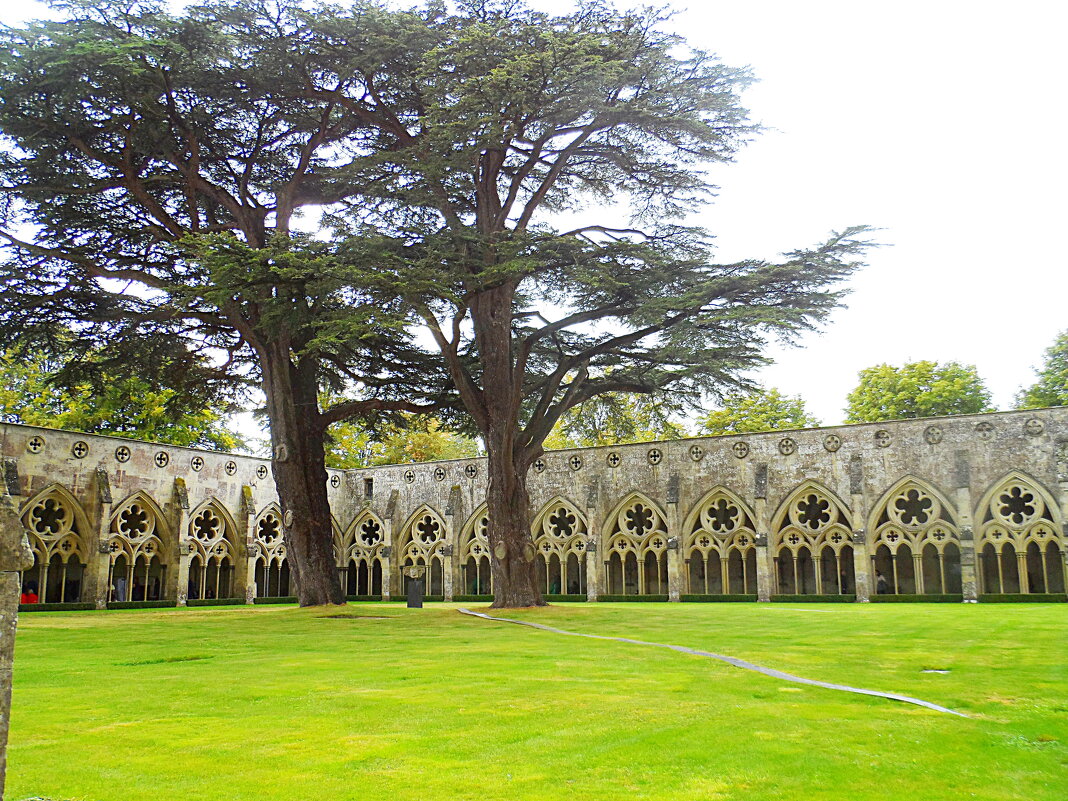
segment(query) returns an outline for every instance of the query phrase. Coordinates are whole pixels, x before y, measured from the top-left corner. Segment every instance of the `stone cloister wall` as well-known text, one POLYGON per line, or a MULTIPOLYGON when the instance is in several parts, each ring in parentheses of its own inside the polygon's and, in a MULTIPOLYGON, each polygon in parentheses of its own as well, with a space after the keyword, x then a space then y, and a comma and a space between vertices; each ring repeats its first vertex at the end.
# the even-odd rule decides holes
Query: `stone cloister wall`
MULTIPOLYGON (((1068 503, 1068 408, 1059 408, 547 452, 531 472, 532 525, 544 589, 551 594, 663 596, 674 601, 689 595, 855 595, 862 601, 875 592, 964 595, 1065 592, 1068 503)), ((3 479, 30 532, 36 563, 22 578, 46 602, 173 599, 288 595, 283 515, 277 504, 269 460, 6 423, 0 426, 3 479)), ((484 459, 464 460, 329 472, 338 567, 350 595, 404 595, 401 567, 419 562, 429 567, 428 593, 446 598, 491 592, 484 506, 484 459)))

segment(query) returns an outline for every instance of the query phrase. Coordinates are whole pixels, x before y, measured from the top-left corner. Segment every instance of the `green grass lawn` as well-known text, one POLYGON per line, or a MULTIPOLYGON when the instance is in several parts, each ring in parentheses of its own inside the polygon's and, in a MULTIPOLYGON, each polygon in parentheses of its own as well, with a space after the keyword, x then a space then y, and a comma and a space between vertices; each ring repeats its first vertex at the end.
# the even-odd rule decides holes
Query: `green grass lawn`
POLYGON ((23 614, 17 639, 7 797, 131 801, 195 801, 199 799, 364 801, 538 799, 846 799, 850 800, 1068 799, 1068 605, 801 605, 730 604, 580 604, 514 612, 510 616, 577 631, 668 642, 733 655, 803 676, 907 694, 966 712, 970 720, 889 701, 785 683, 708 659, 628 644, 587 640, 460 616, 450 604, 410 611, 396 604, 353 604, 335 611, 272 607, 23 614), (950 669, 950 674, 924 674, 927 668, 950 669))

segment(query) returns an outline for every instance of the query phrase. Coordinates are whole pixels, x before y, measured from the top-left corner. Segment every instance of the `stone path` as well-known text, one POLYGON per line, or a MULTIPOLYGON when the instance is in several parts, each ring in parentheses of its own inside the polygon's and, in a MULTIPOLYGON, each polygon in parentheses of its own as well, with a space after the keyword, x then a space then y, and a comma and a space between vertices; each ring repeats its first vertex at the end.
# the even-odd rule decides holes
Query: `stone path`
POLYGON ((588 634, 564 630, 536 623, 492 616, 461 608, 460 613, 486 620, 516 624, 563 635, 602 640, 606 640, 667 649, 683 653, 715 659, 737 667, 789 682, 858 694, 883 698, 916 705, 940 712, 962 717, 970 717, 963 713, 919 699, 895 693, 890 693, 809 679, 797 676, 732 657, 694 649, 683 646, 650 642, 627 638, 588 634))

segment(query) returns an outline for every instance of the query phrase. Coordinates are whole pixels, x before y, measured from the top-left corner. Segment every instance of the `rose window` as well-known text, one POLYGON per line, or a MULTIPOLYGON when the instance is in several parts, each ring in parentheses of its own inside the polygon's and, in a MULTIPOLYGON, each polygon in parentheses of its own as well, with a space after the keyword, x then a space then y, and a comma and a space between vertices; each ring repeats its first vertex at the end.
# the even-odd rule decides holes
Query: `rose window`
POLYGON ((275 515, 269 514, 262 518, 259 523, 257 536, 265 545, 269 546, 275 543, 280 536, 280 522, 275 515))
POLYGON ((830 511, 830 502, 814 494, 809 494, 797 502, 798 520, 800 524, 816 531, 822 526, 830 522, 831 518, 830 511))
POLYGON ((221 521, 215 513, 210 509, 205 509, 194 517, 191 527, 195 538, 204 542, 208 542, 221 536, 223 527, 221 521))
POLYGON ((359 538, 364 545, 369 547, 375 545, 380 542, 382 538, 381 527, 379 523, 373 519, 369 518, 361 524, 359 538))
POLYGON ((118 514, 116 528, 119 533, 130 539, 135 539, 147 535, 152 529, 152 521, 148 511, 136 504, 132 504, 118 514))
POLYGON ((550 530, 553 535, 560 538, 570 537, 575 532, 575 527, 577 520, 574 514, 570 513, 566 508, 560 507, 553 513, 549 517, 550 530))
POLYGON ((419 540, 425 544, 430 544, 436 542, 440 537, 440 524, 432 517, 428 515, 418 521, 415 527, 419 540))
POLYGON ((738 507, 732 504, 722 497, 706 509, 710 527, 717 532, 729 532, 735 528, 740 513, 738 507))
POLYGON ((37 533, 43 536, 55 536, 59 534, 70 525, 70 514, 66 507, 53 498, 46 498, 34 507, 30 515, 31 528, 37 533))
POLYGON ((998 499, 1000 515, 1014 524, 1019 525, 1035 514, 1036 510, 1033 494, 1017 486, 1013 486, 1009 491, 1000 495, 998 499))
POLYGON ((632 533, 639 537, 644 536, 647 532, 652 530, 654 525, 654 515, 652 510, 641 504, 637 504, 627 511, 625 515, 627 527, 632 533))

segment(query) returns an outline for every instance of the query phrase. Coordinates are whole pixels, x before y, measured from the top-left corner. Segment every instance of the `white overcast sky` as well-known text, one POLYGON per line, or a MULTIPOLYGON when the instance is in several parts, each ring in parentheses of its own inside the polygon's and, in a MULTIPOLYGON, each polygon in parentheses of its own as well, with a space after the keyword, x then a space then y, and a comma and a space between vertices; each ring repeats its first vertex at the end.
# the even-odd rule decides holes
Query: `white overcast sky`
MULTIPOLYGON (((1033 380, 1033 369, 1060 330, 1068 328, 1065 307, 1068 273, 1062 240, 1068 209, 1068 113, 1066 104, 1068 4, 1061 0, 972 1, 772 0, 676 3, 674 26, 696 46, 715 52, 730 66, 750 65, 759 81, 742 96, 754 119, 769 129, 741 153, 736 163, 714 171, 722 192, 699 221, 717 235, 720 261, 766 256, 821 241, 829 231, 855 224, 875 225, 885 246, 871 254, 869 266, 851 282, 852 295, 822 333, 805 336, 801 347, 774 352, 776 363, 757 376, 764 383, 804 397, 811 411, 827 425, 840 421, 846 396, 863 366, 926 359, 975 364, 993 392, 996 406, 1008 408, 1017 389, 1033 380)), ((46 13, 45 7, 26 0, 0 0, 0 21, 11 24, 46 13)), ((553 11, 568 6, 557 0, 532 0, 532 5, 553 11)))

